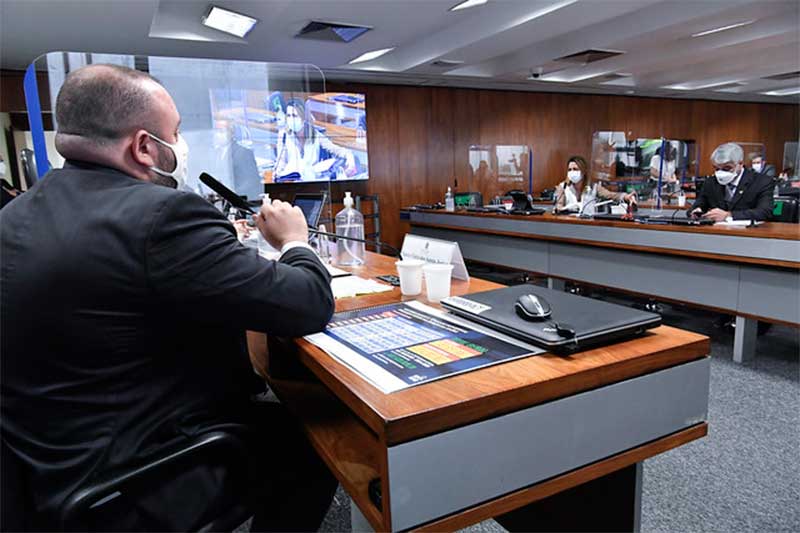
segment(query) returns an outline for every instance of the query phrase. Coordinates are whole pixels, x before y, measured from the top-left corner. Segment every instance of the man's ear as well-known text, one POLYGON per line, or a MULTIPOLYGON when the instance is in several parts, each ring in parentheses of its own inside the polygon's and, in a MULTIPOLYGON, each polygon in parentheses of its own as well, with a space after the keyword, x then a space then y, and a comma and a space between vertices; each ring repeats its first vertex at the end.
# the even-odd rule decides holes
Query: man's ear
POLYGON ((131 155, 134 161, 139 164, 148 168, 158 165, 158 154, 156 144, 145 130, 139 130, 134 134, 130 149, 131 155))

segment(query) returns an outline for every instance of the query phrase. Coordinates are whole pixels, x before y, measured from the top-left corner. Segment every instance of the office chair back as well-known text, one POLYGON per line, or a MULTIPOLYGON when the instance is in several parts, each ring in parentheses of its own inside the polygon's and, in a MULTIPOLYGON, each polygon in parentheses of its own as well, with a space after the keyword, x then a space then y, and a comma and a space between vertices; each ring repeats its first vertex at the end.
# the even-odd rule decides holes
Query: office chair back
POLYGON ((0 531, 28 531, 30 505, 26 497, 29 493, 26 487, 22 466, 17 458, 2 439, 1 447, 0 488, 0 531))
POLYGON ((798 205, 800 202, 797 198, 785 196, 779 196, 774 199, 773 207, 772 220, 778 222, 797 223, 800 219, 800 209, 798 205))
POLYGON ((26 190, 31 188, 38 179, 38 173, 35 159, 34 152, 27 148, 25 148, 20 151, 20 157, 22 165, 22 173, 26 190))

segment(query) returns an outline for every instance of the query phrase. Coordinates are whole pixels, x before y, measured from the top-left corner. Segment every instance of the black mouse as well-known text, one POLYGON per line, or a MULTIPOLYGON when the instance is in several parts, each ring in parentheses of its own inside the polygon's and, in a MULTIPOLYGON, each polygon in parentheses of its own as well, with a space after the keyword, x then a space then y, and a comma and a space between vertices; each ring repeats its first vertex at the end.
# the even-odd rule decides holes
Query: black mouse
POLYGON ((549 303, 543 298, 534 294, 531 293, 520 296, 515 304, 515 309, 518 315, 522 318, 529 321, 545 319, 551 315, 551 308, 549 303))

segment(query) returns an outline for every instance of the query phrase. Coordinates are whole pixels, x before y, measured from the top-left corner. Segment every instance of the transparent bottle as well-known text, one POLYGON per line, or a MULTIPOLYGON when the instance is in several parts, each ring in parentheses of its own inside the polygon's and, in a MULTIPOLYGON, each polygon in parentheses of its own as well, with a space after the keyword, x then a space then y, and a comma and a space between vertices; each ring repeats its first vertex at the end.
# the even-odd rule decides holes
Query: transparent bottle
MULTIPOLYGON (((349 191, 345 193, 344 204, 344 209, 337 214, 335 218, 336 235, 364 240, 364 220, 362 214, 353 208, 353 199, 349 191)), ((336 248, 336 261, 338 265, 347 266, 356 266, 364 263, 366 254, 365 247, 365 243, 346 239, 337 239, 336 248)))
POLYGON ((455 211, 455 207, 454 198, 451 188, 448 186, 445 196, 445 210, 451 212, 455 211))
POLYGON ((233 225, 236 220, 237 211, 235 207, 230 207, 230 208, 228 212, 228 219, 233 225))
MULTIPOLYGON (((266 240, 259 230, 256 228, 254 232, 256 236, 257 250, 258 248, 259 255, 266 257, 273 249, 266 240)), ((263 193, 261 196, 262 201, 262 205, 270 205, 271 201, 270 197, 268 193, 263 193)))
POLYGON ((584 190, 581 197, 582 207, 581 215, 588 217, 593 217, 596 209, 595 205, 596 201, 596 196, 594 188, 590 188, 588 184, 584 190))

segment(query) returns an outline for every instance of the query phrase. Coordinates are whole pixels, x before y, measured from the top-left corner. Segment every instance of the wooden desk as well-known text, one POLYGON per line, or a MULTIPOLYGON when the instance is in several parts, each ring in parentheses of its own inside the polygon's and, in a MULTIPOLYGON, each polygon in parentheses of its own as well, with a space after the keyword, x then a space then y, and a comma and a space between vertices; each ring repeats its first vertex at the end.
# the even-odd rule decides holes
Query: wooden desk
POLYGON ((663 301, 683 303, 737 316, 736 336, 734 340, 734 358, 738 363, 754 356, 757 320, 761 320, 797 326, 800 320, 800 225, 769 222, 757 227, 642 225, 630 222, 598 221, 548 214, 532 217, 435 211, 409 211, 410 223, 415 234, 459 242, 464 258, 505 266, 548 276, 553 287, 561 286, 566 279, 652 297, 663 301))
MULTIPOLYGON (((383 394, 345 366, 304 340, 281 342, 270 338, 269 355, 264 354, 264 335, 248 334, 255 365, 263 372, 278 396, 300 419, 313 445, 351 496, 356 523, 362 519, 375 530, 405 529, 450 530, 538 502, 543 505, 553 501, 547 497, 578 486, 586 487, 621 470, 632 472, 620 489, 631 495, 630 505, 622 505, 617 514, 633 529, 637 516, 634 504, 642 460, 706 435, 710 343, 706 337, 662 325, 642 337, 564 357, 547 354, 521 359, 436 381, 391 394, 383 394), (383 496, 380 508, 370 500, 368 485, 378 478, 383 496)), ((391 292, 337 301, 337 310, 342 311, 403 300, 397 288, 391 292)), ((368 265, 355 271, 364 277, 394 272, 393 259, 370 253, 368 265)), ((452 293, 462 294, 499 287, 475 278, 470 283, 454 280, 452 293)))

